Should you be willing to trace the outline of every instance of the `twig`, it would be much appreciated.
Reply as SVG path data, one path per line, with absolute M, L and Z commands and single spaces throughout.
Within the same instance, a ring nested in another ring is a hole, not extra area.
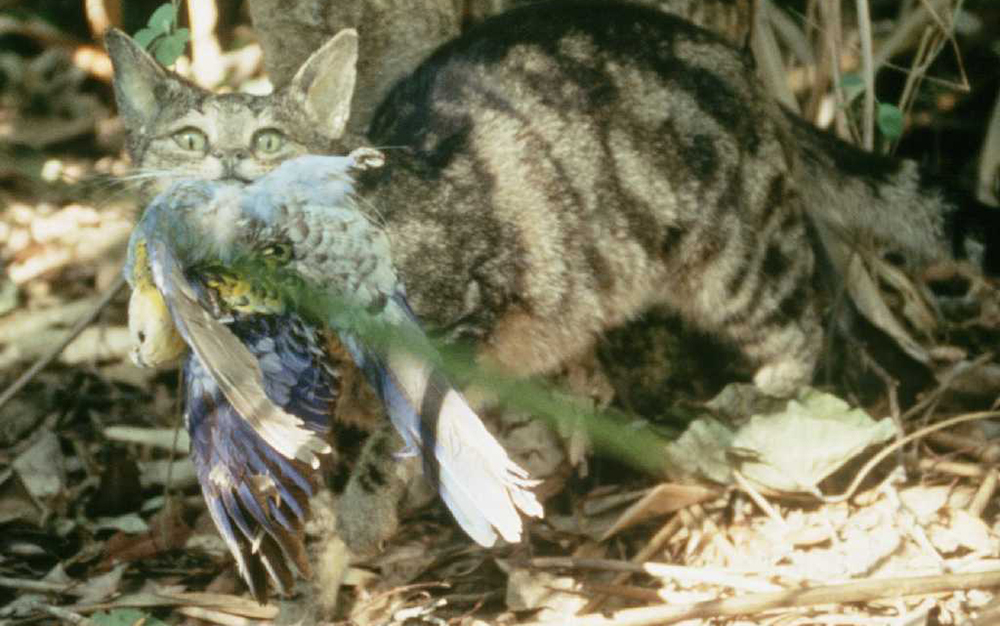
M 926 395 L 917 403 L 902 414 L 901 420 L 905 422 L 924 409 L 937 402 L 951 387 L 954 382 L 967 370 L 978 367 L 992 361 L 994 354 L 988 352 L 981 355 L 971 362 L 966 361 L 960 362 L 951 367 L 946 373 L 942 375 L 939 384 L 933 391 Z
M 642 573 L 661 580 L 680 581 L 690 585 L 709 584 L 759 592 L 781 590 L 780 586 L 766 581 L 737 574 L 726 568 L 680 566 L 666 563 L 649 562 L 640 564 L 612 559 L 585 559 L 570 557 L 539 557 L 529 560 L 532 566 L 542 568 L 587 569 L 636 573 Z
M 732 475 L 739 488 L 772 520 L 787 534 L 790 530 L 785 521 L 781 516 L 759 492 L 749 482 L 739 471 L 734 469 Z
M 865 151 L 872 152 L 874 148 L 875 86 L 874 82 L 875 68 L 873 62 L 871 22 L 868 0 L 856 0 L 858 26 L 861 49 L 862 75 L 865 86 L 863 112 L 863 141 L 862 146 Z
M 669 521 L 665 523 L 647 544 L 628 561 L 633 564 L 641 564 L 647 561 L 662 549 L 665 543 L 683 527 L 680 515 L 674 515 Z M 583 613 L 594 612 L 609 599 L 609 595 L 597 595 L 583 608 Z M 624 572 L 615 576 L 611 583 L 613 585 L 622 585 L 627 582 L 631 574 L 630 572 Z
M 195 606 L 182 606 L 177 608 L 176 612 L 187 617 L 193 618 L 199 622 L 212 623 L 224 626 L 248 626 L 261 623 L 256 620 L 252 620 L 239 616 L 235 616 L 223 610 L 217 610 Z
M 1000 417 L 1000 411 L 985 411 L 961 415 L 920 429 L 884 448 L 867 462 L 858 473 L 849 487 L 840 495 L 836 496 L 822 497 L 822 501 L 829 504 L 841 502 L 850 498 L 870 471 L 880 463 L 890 454 L 900 447 L 912 441 L 923 437 L 933 432 L 964 422 Z
M 41 357 L 0 395 L 0 409 L 8 402 L 32 380 L 40 371 L 53 362 L 66 347 L 82 333 L 84 329 L 88 327 L 109 304 L 125 284 L 124 278 L 120 276 L 105 293 L 91 311 L 80 320 L 76 324 L 70 331 L 67 337 L 46 354 Z
M 928 21 L 942 22 L 934 10 L 939 9 L 945 9 L 949 0 L 934 0 L 930 2 L 922 3 L 922 8 L 914 11 L 904 18 L 900 24 L 895 28 L 890 36 L 881 42 L 874 56 L 875 67 L 886 65 L 888 60 L 908 47 L 916 34 L 921 31 Z
M 933 471 L 954 476 L 966 478 L 983 478 L 988 470 L 980 464 L 949 461 L 943 461 L 927 458 L 918 461 L 917 466 L 920 470 L 926 472 Z
M 588 614 L 572 618 L 571 623 L 575 626 L 649 626 L 699 618 L 741 615 L 794 607 L 862 602 L 893 597 L 933 594 L 980 588 L 1000 587 L 1000 569 L 999 571 L 903 578 L 878 579 L 806 589 L 792 589 L 682 605 L 662 605 L 620 610 L 606 615 Z M 520 626 L 551 626 L 552 622 L 528 622 Z
M 1000 201 L 1000 189 L 997 185 L 1000 174 L 1000 95 L 995 102 L 982 146 L 977 178 L 977 198 L 983 202 L 995 205 Z
M 600 594 L 602 597 L 615 596 L 647 602 L 653 602 L 662 601 L 662 598 L 656 590 L 633 586 L 617 584 L 586 582 L 582 583 L 584 592 L 588 595 Z
M 915 99 L 918 88 L 931 63 L 938 53 L 942 45 L 936 35 L 940 32 L 928 27 L 922 35 L 910 68 L 906 75 L 906 80 L 903 91 L 897 104 L 898 108 L 905 113 L 909 111 Z
M 96 622 L 90 619 L 76 613 L 58 607 L 46 605 L 38 602 L 32 602 L 33 608 L 57 618 L 60 622 L 65 623 L 72 624 L 76 626 L 97 626 Z
M 820 36 L 823 40 L 824 56 L 832 83 L 834 100 L 836 104 L 833 115 L 834 128 L 839 136 L 843 138 L 857 138 L 856 134 L 851 127 L 850 119 L 846 114 L 848 103 L 842 88 L 842 79 L 840 61 L 844 45 L 841 6 L 839 2 L 818 2 L 818 13 L 821 18 Z M 819 105 L 823 95 L 822 91 L 818 87 L 816 93 L 816 112 L 819 113 Z M 815 123 L 821 121 L 814 117 L 810 120 Z
M 42 581 L 21 579 L 5 577 L 0 577 L 0 587 L 15 589 L 40 593 L 54 593 L 63 594 L 68 592 L 75 584 L 57 583 Z
M 182 433 L 178 438 L 177 434 L 179 429 L 175 427 L 165 428 L 149 428 L 129 426 L 111 426 L 103 429 L 103 435 L 105 439 L 127 443 L 153 447 L 159 449 L 167 450 L 183 454 L 187 454 L 190 448 L 190 439 L 186 432 Z
M 949 17 L 946 23 L 935 11 L 935 7 L 930 0 L 921 0 L 927 11 L 935 21 L 942 35 L 948 39 L 953 50 L 961 82 L 957 83 L 958 88 L 967 92 L 971 89 L 962 58 L 962 56 L 958 42 L 955 37 L 954 29 L 955 16 L 962 14 L 963 8 L 964 0 L 956 0 L 954 7 L 948 4 L 942 5 L 942 10 L 950 9 Z
M 939 432 L 930 436 L 929 440 L 935 444 L 961 453 L 972 457 L 985 464 L 995 464 L 1000 458 L 1000 442 L 993 440 L 985 442 L 966 436 L 958 434 Z
M 988 470 L 985 478 L 981 483 L 972 501 L 967 508 L 968 512 L 977 517 L 981 518 L 985 508 L 992 500 L 997 488 L 999 475 L 995 466 Z

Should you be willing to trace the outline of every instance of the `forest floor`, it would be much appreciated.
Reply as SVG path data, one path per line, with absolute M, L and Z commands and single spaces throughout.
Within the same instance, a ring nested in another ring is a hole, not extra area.
M 340 620 L 356 624 L 661 624 L 1000 624 L 1000 508 L 996 494 L 1000 456 L 1000 365 L 995 354 L 1000 318 L 997 286 L 963 265 L 943 264 L 909 279 L 887 264 L 874 267 L 876 292 L 929 363 L 915 383 L 898 370 L 867 361 L 880 347 L 849 358 L 866 376 L 842 375 L 788 404 L 744 398 L 744 387 L 685 385 L 661 413 L 690 416 L 681 445 L 669 446 L 663 424 L 621 423 L 620 428 L 649 434 L 670 461 L 669 480 L 590 453 L 586 436 L 572 429 L 558 437 L 539 424 L 502 427 L 509 447 L 544 477 L 546 519 L 529 523 L 526 543 L 486 551 L 468 540 L 437 501 L 406 513 L 401 530 L 379 555 L 352 563 L 340 596 Z M 115 116 L 106 71 L 81 72 L 60 45 L 46 45 L 38 55 L 0 54 L 0 220 L 0 395 L 0 624 L 259 624 L 291 619 L 303 595 L 260 606 L 249 598 L 204 506 L 182 436 L 177 370 L 145 370 L 130 363 L 125 289 L 118 289 L 127 240 L 139 207 L 125 182 L 124 130 Z M 596 389 L 592 372 L 569 369 L 556 380 L 601 402 L 616 394 Z M 927 285 L 958 287 L 958 291 L 930 298 Z M 37 361 L 44 365 L 25 379 L 22 375 Z M 611 390 L 626 387 L 610 372 Z M 723 391 L 708 409 L 703 402 Z

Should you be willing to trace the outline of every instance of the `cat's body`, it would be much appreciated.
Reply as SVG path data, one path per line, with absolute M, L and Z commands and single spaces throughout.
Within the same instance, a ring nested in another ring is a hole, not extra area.
M 734 344 L 756 368 L 755 382 L 765 391 L 784 395 L 810 380 L 823 341 L 817 271 L 827 237 L 876 241 L 922 260 L 948 255 L 948 223 L 957 210 L 936 193 L 925 194 L 913 166 L 867 156 L 791 120 L 762 90 L 745 55 L 716 36 L 675 17 L 640 7 L 583 3 L 529 7 L 488 22 L 439 50 L 391 92 L 379 108 L 366 137 L 342 137 L 353 84 L 353 60 L 344 39 L 318 51 L 283 89 L 270 96 L 207 93 L 163 71 L 121 35 L 109 38 L 119 107 L 131 131 L 129 150 L 137 168 L 150 174 L 150 192 L 178 177 L 253 179 L 285 159 L 305 153 L 342 153 L 363 144 L 384 150 L 386 165 L 359 175 L 359 202 L 388 233 L 393 259 L 413 307 L 427 328 L 451 339 L 474 341 L 479 357 L 522 375 L 549 371 L 587 350 L 605 330 L 620 326 L 649 309 L 665 307 Z M 366 517 L 355 524 L 378 539 L 378 524 Z M 878 165 L 874 172 L 848 168 L 851 162 Z
M 758 367 L 757 382 L 770 392 L 786 393 L 809 380 L 822 334 L 812 285 L 814 261 L 794 180 L 795 161 L 776 106 L 761 93 L 744 59 L 714 36 L 679 19 L 641 8 L 615 8 L 616 19 L 608 19 L 607 8 L 550 5 L 510 14 L 445 47 L 393 91 L 376 114 L 367 142 L 387 148 L 388 165 L 362 180 L 361 193 L 382 215 L 414 306 L 429 323 L 476 339 L 489 357 L 518 372 L 545 372 L 587 349 L 602 330 L 626 322 L 650 306 L 665 305 L 698 324 L 736 342 Z

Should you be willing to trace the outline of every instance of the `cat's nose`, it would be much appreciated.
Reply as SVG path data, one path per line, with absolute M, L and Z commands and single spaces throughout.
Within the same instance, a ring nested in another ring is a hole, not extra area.
M 235 150 L 231 151 L 223 150 L 217 150 L 213 152 L 213 156 L 223 161 L 239 161 L 248 158 L 249 154 L 247 150 Z
M 223 169 L 223 178 L 238 178 L 241 164 L 249 158 L 249 152 L 245 150 L 220 150 L 212 154 L 217 158 L 221 164 Z

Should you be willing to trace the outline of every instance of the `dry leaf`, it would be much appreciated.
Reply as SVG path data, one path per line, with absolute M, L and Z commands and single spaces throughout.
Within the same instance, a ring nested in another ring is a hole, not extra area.
M 66 483 L 65 462 L 57 436 L 52 431 L 43 431 L 32 445 L 14 460 L 13 466 L 28 492 L 40 503 L 46 503 L 66 492 Z
M 602 537 L 602 541 L 607 539 L 624 529 L 651 518 L 667 514 L 694 504 L 718 497 L 723 491 L 696 485 L 687 485 L 668 483 L 663 483 L 653 488 L 637 502 L 627 508 Z
M 513 611 L 538 610 L 537 619 L 541 621 L 562 620 L 571 620 L 587 603 L 587 597 L 584 593 L 580 582 L 573 578 L 564 576 L 557 576 L 547 572 L 524 569 L 515 569 L 509 574 L 506 596 L 506 605 Z
M 809 389 L 802 392 L 797 400 L 790 400 L 785 410 L 779 413 L 753 416 L 747 425 L 741 428 L 733 439 L 732 450 L 744 460 L 739 463 L 739 470 L 747 479 L 765 488 L 785 492 L 804 492 L 815 493 L 820 482 L 867 448 L 890 439 L 896 433 L 892 419 L 886 418 L 877 422 L 861 409 L 851 409 L 847 403 L 832 395 Z

